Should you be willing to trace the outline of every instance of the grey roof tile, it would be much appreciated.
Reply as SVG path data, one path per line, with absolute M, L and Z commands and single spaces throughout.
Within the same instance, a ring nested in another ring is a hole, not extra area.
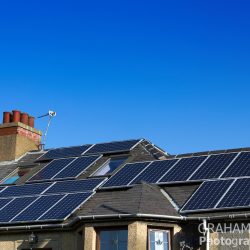
M 106 191 L 100 191 L 95 194 L 92 198 L 83 205 L 78 214 L 79 215 L 90 215 L 125 214 L 136 214 L 140 213 L 145 214 L 154 214 L 169 215 L 178 216 L 177 212 L 170 202 L 162 193 L 159 187 L 147 184 L 148 183 L 141 183 L 131 188 L 126 190 Z

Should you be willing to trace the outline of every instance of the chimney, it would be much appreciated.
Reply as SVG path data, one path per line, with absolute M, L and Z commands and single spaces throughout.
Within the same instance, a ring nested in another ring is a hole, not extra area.
M 41 142 L 41 138 L 42 132 L 34 128 L 34 117 L 30 116 L 26 113 L 22 113 L 16 109 L 11 112 L 3 112 L 3 122 L 0 126 L 0 161 L 9 161 L 17 159 L 27 152 L 33 150 L 38 150 Z

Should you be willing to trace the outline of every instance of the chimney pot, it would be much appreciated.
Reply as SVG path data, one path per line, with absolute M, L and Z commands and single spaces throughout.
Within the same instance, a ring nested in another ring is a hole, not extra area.
M 28 125 L 29 125 L 29 115 L 26 113 L 21 113 L 21 120 L 20 120 L 23 124 Z
M 10 123 L 10 119 L 11 117 L 10 112 L 3 112 L 3 123 Z
M 13 112 L 12 122 L 20 122 L 20 118 L 21 114 L 20 111 L 16 110 L 11 111 Z
M 34 128 L 34 122 L 35 118 L 31 116 L 29 116 L 28 120 L 28 124 L 29 126 Z

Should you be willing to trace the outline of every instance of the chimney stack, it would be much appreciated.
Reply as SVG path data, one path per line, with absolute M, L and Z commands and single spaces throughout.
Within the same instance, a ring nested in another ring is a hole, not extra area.
M 34 118 L 28 114 L 17 110 L 13 110 L 12 112 L 3 112 L 3 124 L 0 124 L 0 161 L 7 161 L 14 160 L 20 157 L 27 152 L 33 150 L 38 150 L 41 142 L 41 138 L 42 132 L 34 128 Z

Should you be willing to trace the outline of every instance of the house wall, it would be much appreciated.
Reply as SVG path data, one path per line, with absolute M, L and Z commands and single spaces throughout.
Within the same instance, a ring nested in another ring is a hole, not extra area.
M 151 221 L 122 221 L 118 222 L 109 222 L 85 224 L 84 226 L 74 231 L 54 231 L 46 232 L 40 231 L 38 232 L 34 231 L 34 234 L 38 236 L 38 243 L 32 247 L 37 248 L 52 248 L 52 250 L 96 250 L 97 236 L 97 230 L 101 228 L 128 226 L 128 250 L 147 250 L 148 236 L 148 229 L 151 228 L 168 229 L 172 232 L 171 239 L 171 250 L 180 250 L 180 241 L 185 237 L 189 239 L 189 243 L 191 238 L 197 238 L 197 234 L 195 234 L 195 230 L 188 230 L 188 233 L 183 233 L 183 226 L 169 223 L 162 223 Z M 0 233 L 0 250 L 17 250 L 30 249 L 28 241 L 29 236 L 33 231 L 29 231 L 26 233 Z M 193 248 L 194 250 L 201 248 Z
M 199 237 L 201 236 L 198 231 L 198 224 L 189 223 L 180 225 L 176 224 L 150 221 L 113 221 L 115 222 L 89 223 L 73 231 L 56 231 L 44 232 L 40 230 L 39 232 L 34 231 L 34 234 L 38 236 L 38 243 L 32 247 L 37 248 L 52 248 L 52 250 L 96 250 L 97 244 L 97 233 L 98 229 L 112 227 L 119 227 L 128 226 L 128 250 L 147 250 L 148 234 L 148 229 L 151 228 L 168 229 L 172 232 L 171 239 L 171 250 L 177 250 L 181 249 L 180 244 L 183 241 L 187 247 L 182 249 L 206 250 L 204 242 L 200 247 Z M 0 250 L 17 250 L 30 249 L 28 241 L 29 235 L 33 232 L 29 230 L 25 233 L 0 233 Z M 250 232 L 246 230 L 242 233 L 229 233 L 231 232 L 218 233 L 214 232 L 210 234 L 211 240 L 218 240 L 222 238 L 227 239 L 247 239 L 250 241 Z M 228 250 L 232 249 L 246 250 L 250 250 L 250 245 L 245 245 L 243 244 L 239 246 L 231 245 L 210 245 L 210 250 Z
M 38 236 L 38 243 L 33 246 L 35 248 L 51 248 L 54 250 L 74 250 L 83 249 L 82 245 L 82 235 L 77 232 L 34 232 L 34 234 Z M 29 236 L 32 232 L 26 232 L 28 233 L 16 234 L 0 234 L 0 250 L 15 250 L 30 249 L 30 246 L 28 240 Z
M 175 224 L 161 223 L 141 221 L 136 221 L 132 222 L 127 222 L 119 223 L 115 222 L 111 223 L 106 223 L 86 224 L 84 230 L 84 250 L 96 250 L 97 230 L 101 228 L 115 227 L 128 226 L 128 250 L 147 250 L 148 236 L 148 228 L 156 228 L 167 229 L 171 230 L 172 234 L 172 243 L 171 241 L 172 249 L 175 250 L 180 249 L 178 240 L 180 240 L 175 236 L 183 229 L 179 225 Z

